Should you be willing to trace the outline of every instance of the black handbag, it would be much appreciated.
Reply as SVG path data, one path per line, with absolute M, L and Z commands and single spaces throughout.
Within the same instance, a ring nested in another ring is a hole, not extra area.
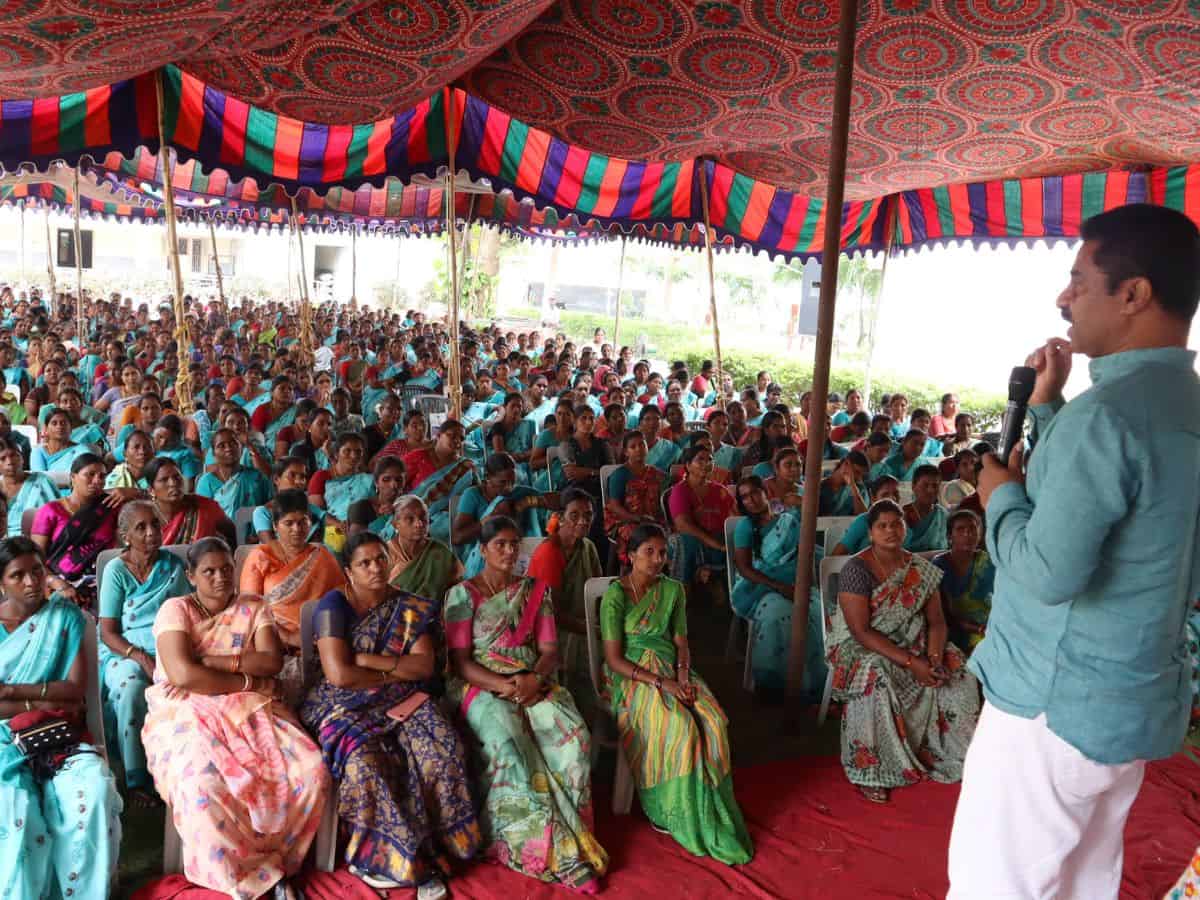
M 63 717 L 44 718 L 25 727 L 12 729 L 13 743 L 25 757 L 31 768 L 36 781 L 43 782 L 53 777 L 62 767 L 64 763 L 81 742 L 81 735 L 77 727 Z

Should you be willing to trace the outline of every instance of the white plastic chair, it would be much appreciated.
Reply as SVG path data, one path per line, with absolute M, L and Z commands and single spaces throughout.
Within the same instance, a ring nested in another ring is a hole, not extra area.
M 899 502 L 902 506 L 911 503 L 914 497 L 912 482 L 900 482 L 898 486 L 899 490 Z
M 546 449 L 546 462 L 549 487 L 552 493 L 555 488 L 553 480 L 553 472 L 552 465 L 555 460 L 559 461 L 560 466 L 564 464 L 566 456 L 561 446 L 553 446 Z
M 693 420 L 685 422 L 685 433 L 690 433 L 706 431 L 707 429 L 707 422 L 703 420 Z
M 44 473 L 52 482 L 55 486 L 61 489 L 71 487 L 71 481 L 72 473 L 69 471 L 49 471 Z
M 821 626 L 822 646 L 822 657 L 827 656 L 829 647 L 829 630 L 830 618 L 837 605 L 839 573 L 848 561 L 854 557 L 848 556 L 824 557 L 819 568 L 820 583 L 819 587 L 822 610 Z M 833 681 L 833 669 L 829 668 L 818 713 L 817 724 L 820 728 L 825 722 L 831 697 Z
M 611 583 L 618 580 L 614 577 L 599 577 L 586 580 L 584 589 L 585 616 L 589 670 L 593 688 L 599 700 L 595 720 L 592 724 L 592 758 L 593 766 L 601 744 L 614 747 L 617 754 L 613 793 L 613 813 L 619 815 L 628 815 L 632 806 L 634 787 L 632 771 L 622 746 L 613 717 L 605 706 L 604 697 L 601 692 L 601 666 L 602 656 L 599 627 L 599 609 L 601 597 Z
M 25 436 L 29 443 L 31 450 L 40 444 L 36 427 L 28 424 L 12 425 L 12 431 L 16 432 Z
M 831 460 L 822 460 L 821 468 L 822 478 L 826 477 L 832 473 L 842 461 L 837 459 Z
M 829 516 L 818 518 L 816 527 L 818 532 L 824 532 L 824 540 L 823 545 L 825 554 L 830 555 L 832 551 L 856 517 L 852 516 Z
M 257 535 L 253 530 L 252 518 L 256 507 L 241 507 L 236 511 L 234 521 L 238 546 L 258 543 Z

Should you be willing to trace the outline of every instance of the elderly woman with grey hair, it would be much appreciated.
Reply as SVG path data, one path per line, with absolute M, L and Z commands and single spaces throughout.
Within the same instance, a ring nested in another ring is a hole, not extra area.
M 142 726 L 146 713 L 145 691 L 152 681 L 155 663 L 155 640 L 152 630 L 156 614 L 166 599 L 191 592 L 182 560 L 162 547 L 162 524 L 155 506 L 151 501 L 137 500 L 126 503 L 119 513 L 117 529 L 123 551 L 105 567 L 99 589 L 100 639 L 99 664 L 104 714 L 124 768 L 126 786 L 132 801 L 143 806 L 156 802 L 141 739 Z
M 392 586 L 434 601 L 439 608 L 448 589 L 462 579 L 463 567 L 448 546 L 429 537 L 429 509 L 421 497 L 414 494 L 406 494 L 397 498 L 393 505 L 392 525 L 395 535 L 387 542 L 391 565 L 390 582 Z

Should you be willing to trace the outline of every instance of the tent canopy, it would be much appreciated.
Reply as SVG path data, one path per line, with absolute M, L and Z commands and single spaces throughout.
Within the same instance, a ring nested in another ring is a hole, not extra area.
M 725 0 L 437 0 L 357 2 L 270 0 L 192 0 L 64 2 L 0 1 L 6 24 L 0 47 L 0 129 L 0 160 L 7 169 L 90 157 L 111 169 L 112 152 L 136 162 L 137 148 L 158 149 L 153 71 L 165 66 L 167 138 L 205 182 L 253 180 L 252 198 L 221 195 L 223 221 L 281 221 L 271 185 L 317 198 L 312 215 L 370 218 L 404 192 L 387 181 L 434 177 L 448 162 L 452 134 L 457 165 L 500 190 L 533 204 L 520 228 L 616 229 L 693 247 L 700 221 L 699 180 L 709 189 L 717 243 L 803 257 L 819 252 L 838 5 Z M 864 0 L 860 7 L 843 242 L 849 252 L 956 239 L 998 240 L 1075 235 L 1082 212 L 1142 198 L 1167 203 L 1197 216 L 1197 175 L 1187 164 L 1200 154 L 1200 6 L 1193 0 L 1043 0 L 1015 5 L 957 0 Z

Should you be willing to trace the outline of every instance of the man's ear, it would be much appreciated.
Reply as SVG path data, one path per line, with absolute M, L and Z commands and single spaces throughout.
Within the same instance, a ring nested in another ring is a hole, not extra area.
M 1140 276 L 1127 279 L 1119 287 L 1117 292 L 1121 305 L 1121 314 L 1127 316 L 1137 315 L 1145 311 L 1154 301 L 1153 289 L 1148 278 Z

